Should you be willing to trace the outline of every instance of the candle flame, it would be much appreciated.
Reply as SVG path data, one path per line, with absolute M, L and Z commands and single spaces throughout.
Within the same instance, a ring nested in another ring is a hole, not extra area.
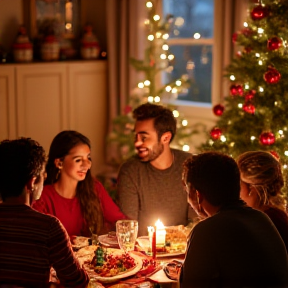
M 165 228 L 164 224 L 158 219 L 155 224 L 156 228 L 157 229 L 161 229 Z

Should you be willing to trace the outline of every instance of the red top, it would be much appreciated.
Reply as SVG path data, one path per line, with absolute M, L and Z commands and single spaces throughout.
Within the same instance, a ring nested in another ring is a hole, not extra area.
M 35 201 L 32 206 L 35 209 L 43 213 L 53 215 L 57 217 L 62 223 L 71 237 L 73 235 L 90 237 L 91 234 L 87 226 L 82 214 L 79 201 L 77 197 L 70 199 L 65 198 L 58 194 L 55 189 L 53 185 L 45 185 L 42 194 L 39 200 Z M 95 180 L 95 190 L 100 201 L 103 213 L 104 221 L 104 225 L 111 224 L 115 224 L 116 220 L 126 219 L 127 217 L 123 214 L 119 208 L 114 202 L 100 182 Z

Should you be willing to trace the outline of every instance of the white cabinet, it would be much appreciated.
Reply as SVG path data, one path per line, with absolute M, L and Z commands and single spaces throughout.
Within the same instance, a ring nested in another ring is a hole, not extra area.
M 28 64 L 0 65 L 0 140 L 6 138 L 12 139 L 21 136 L 30 137 L 36 140 L 45 147 L 47 154 L 51 142 L 54 136 L 61 131 L 67 129 L 76 130 L 85 135 L 91 140 L 92 148 L 92 158 L 93 162 L 92 169 L 93 175 L 102 170 L 105 163 L 105 143 L 107 128 L 107 65 L 106 61 L 77 61 L 73 62 L 36 63 Z

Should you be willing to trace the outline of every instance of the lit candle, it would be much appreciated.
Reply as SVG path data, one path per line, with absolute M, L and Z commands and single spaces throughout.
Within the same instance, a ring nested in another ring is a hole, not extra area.
M 155 224 L 156 228 L 156 246 L 163 246 L 161 247 L 165 246 L 165 244 L 166 232 L 165 227 L 162 222 L 158 219 Z

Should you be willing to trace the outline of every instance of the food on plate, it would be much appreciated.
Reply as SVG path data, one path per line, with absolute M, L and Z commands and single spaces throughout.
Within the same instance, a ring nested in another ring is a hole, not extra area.
M 71 243 L 73 248 L 78 248 L 78 249 L 89 245 L 89 239 L 91 239 L 86 237 L 80 236 L 72 236 L 70 237 Z
M 189 232 L 186 227 L 182 226 L 184 225 L 181 225 L 177 226 L 171 226 L 165 227 L 166 233 L 166 242 L 165 249 L 168 253 L 179 252 L 185 252 L 187 245 L 187 237 L 189 233 Z
M 103 248 L 99 246 L 98 246 L 96 250 L 95 251 L 95 255 L 89 265 L 91 269 L 92 268 L 93 268 L 97 275 L 101 276 L 102 277 L 111 277 L 125 273 L 129 271 L 130 271 L 136 267 L 136 263 L 134 258 L 129 255 L 129 253 L 105 253 Z

